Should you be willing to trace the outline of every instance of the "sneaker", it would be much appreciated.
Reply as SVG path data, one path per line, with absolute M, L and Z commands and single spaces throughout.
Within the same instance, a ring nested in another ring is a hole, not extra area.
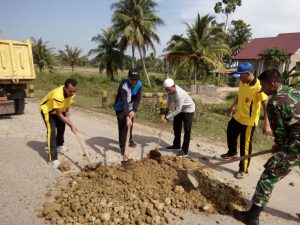
M 222 159 L 229 160 L 233 158 L 238 154 L 236 153 L 232 155 L 233 154 L 224 153 L 226 154 L 221 154 L 220 156 Z
M 49 161 L 49 165 L 55 168 L 58 168 L 60 164 L 60 161 L 58 160 L 52 160 L 54 161 Z
M 172 145 L 172 146 L 167 147 L 166 149 L 171 150 L 180 150 L 181 148 L 182 147 L 177 147 Z
M 188 154 L 186 153 L 182 150 L 175 155 L 178 157 L 184 157 L 184 158 L 188 157 Z
M 63 146 L 59 146 L 56 148 L 58 152 L 63 153 L 68 151 L 69 149 L 67 147 Z
M 134 148 L 138 145 L 133 141 L 131 141 L 130 140 L 129 147 Z
M 238 179 L 242 179 L 246 177 L 246 173 L 242 171 L 237 172 L 234 176 L 234 177 Z

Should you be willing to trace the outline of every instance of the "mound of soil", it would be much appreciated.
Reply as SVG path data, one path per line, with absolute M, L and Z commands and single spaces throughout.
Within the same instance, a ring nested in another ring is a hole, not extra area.
M 200 164 L 196 161 L 178 157 L 162 156 L 160 163 L 151 159 L 145 159 L 135 162 L 135 168 L 131 170 L 124 169 L 121 165 L 107 166 L 102 166 L 93 171 L 85 171 L 75 175 L 69 175 L 72 179 L 67 186 L 63 187 L 60 193 L 55 198 L 55 202 L 48 202 L 44 204 L 44 208 L 40 215 L 51 221 L 52 224 L 65 224 L 69 223 L 92 224 L 166 224 L 176 217 L 180 219 L 182 210 L 189 210 L 195 213 L 199 212 L 227 214 L 234 208 L 239 208 L 239 206 L 247 206 L 238 187 L 233 187 L 218 180 L 214 179 L 213 174 L 207 169 L 195 172 L 199 181 L 199 187 L 196 189 L 191 185 L 186 175 L 185 169 L 194 168 Z

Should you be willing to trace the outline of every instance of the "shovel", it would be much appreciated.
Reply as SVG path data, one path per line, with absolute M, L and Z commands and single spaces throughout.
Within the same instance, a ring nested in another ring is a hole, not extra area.
M 187 172 L 186 174 L 188 178 L 191 183 L 195 188 L 198 187 L 199 183 L 193 171 L 200 170 L 207 168 L 214 168 L 218 166 L 235 162 L 239 161 L 253 157 L 270 153 L 272 153 L 272 149 L 267 149 L 269 150 L 265 150 L 254 153 L 249 155 L 233 158 L 229 160 L 219 162 L 211 164 L 201 166 L 193 169 L 187 170 Z
M 153 159 L 159 162 L 160 162 L 161 153 L 159 151 L 158 152 L 160 143 L 163 127 L 161 124 L 160 133 L 159 131 L 159 136 L 157 144 L 155 148 L 155 150 L 151 150 L 149 153 L 149 158 Z
M 81 141 L 79 136 L 78 133 L 75 133 L 75 135 L 79 144 L 80 144 L 81 148 L 84 153 L 84 154 L 86 157 L 89 164 L 90 165 L 86 165 L 84 169 L 87 170 L 94 170 L 98 167 L 101 166 L 101 163 L 97 163 L 93 165 L 91 162 L 91 161 L 85 148 Z
M 85 155 L 90 166 L 91 166 L 91 162 L 88 155 L 86 150 L 81 141 L 80 138 L 76 132 L 75 135 L 79 144 L 80 144 L 81 148 L 84 153 L 84 155 Z
M 127 129 L 126 141 L 124 155 L 123 161 L 121 161 L 122 166 L 126 169 L 132 169 L 135 167 L 134 160 L 132 159 L 127 158 L 129 157 L 129 153 L 128 148 L 129 150 L 129 140 L 130 136 L 131 126 L 128 126 Z

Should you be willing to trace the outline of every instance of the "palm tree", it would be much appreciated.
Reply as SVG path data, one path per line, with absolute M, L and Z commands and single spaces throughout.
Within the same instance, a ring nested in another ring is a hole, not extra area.
M 53 65 L 54 61 L 53 60 L 52 49 L 54 48 L 49 48 L 47 47 L 48 43 L 47 41 L 45 42 L 40 38 L 37 40 L 33 38 L 31 38 L 32 44 L 33 59 L 35 64 L 38 66 L 40 72 L 41 72 L 46 68 L 51 69 Z
M 219 29 L 211 25 L 214 20 L 214 17 L 208 14 L 202 17 L 201 18 L 199 14 L 193 25 L 186 24 L 187 28 L 187 38 L 182 35 L 176 35 L 172 36 L 165 51 L 167 59 L 173 63 L 178 63 L 179 66 L 187 66 L 192 67 L 194 74 L 194 84 L 196 84 L 197 76 L 201 70 L 208 71 L 212 68 L 218 68 L 221 72 L 226 70 L 222 60 L 222 56 L 230 54 L 230 50 L 228 46 L 224 42 L 224 41 L 220 36 L 220 29 Z
M 147 78 L 148 84 L 151 88 L 151 85 L 144 61 L 144 58 L 146 54 L 146 50 L 149 46 L 155 53 L 154 41 L 160 44 L 160 38 L 155 32 L 157 26 L 164 25 L 164 21 L 159 17 L 156 14 L 154 9 L 157 5 L 154 0 L 120 0 L 120 1 L 111 5 L 113 12 L 112 19 L 113 25 L 117 33 L 121 34 L 120 48 L 124 51 L 127 47 L 131 47 L 132 53 L 132 68 L 135 68 L 135 50 L 137 47 L 141 60 L 142 60 L 143 68 Z
M 72 69 L 72 75 L 74 72 L 74 68 L 78 63 L 81 59 L 80 53 L 81 55 L 82 51 L 82 50 L 76 47 L 74 49 L 68 45 L 65 45 L 65 50 L 59 50 L 59 56 L 62 60 L 70 65 Z
M 99 66 L 99 70 L 100 74 L 105 68 L 107 76 L 111 78 L 111 81 L 115 80 L 114 79 L 114 75 L 117 74 L 119 69 L 123 71 L 124 64 L 125 58 L 125 56 L 123 52 L 119 50 L 118 38 L 117 38 L 116 34 L 112 28 L 110 28 L 106 30 L 106 31 L 102 29 L 102 34 L 98 34 L 92 38 L 92 41 L 98 43 L 98 47 L 95 49 L 90 50 L 88 54 L 90 55 L 97 54 L 94 58 L 93 60 L 100 62 Z

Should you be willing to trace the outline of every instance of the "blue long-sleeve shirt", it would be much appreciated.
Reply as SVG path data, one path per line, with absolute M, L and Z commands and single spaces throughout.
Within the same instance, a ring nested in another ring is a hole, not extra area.
M 139 80 L 135 86 L 131 88 L 129 80 L 125 80 L 120 83 L 118 90 L 114 106 L 114 108 L 117 113 L 122 112 L 127 116 L 128 115 L 130 111 L 132 111 L 136 112 L 138 108 L 141 98 L 142 86 L 142 82 Z

